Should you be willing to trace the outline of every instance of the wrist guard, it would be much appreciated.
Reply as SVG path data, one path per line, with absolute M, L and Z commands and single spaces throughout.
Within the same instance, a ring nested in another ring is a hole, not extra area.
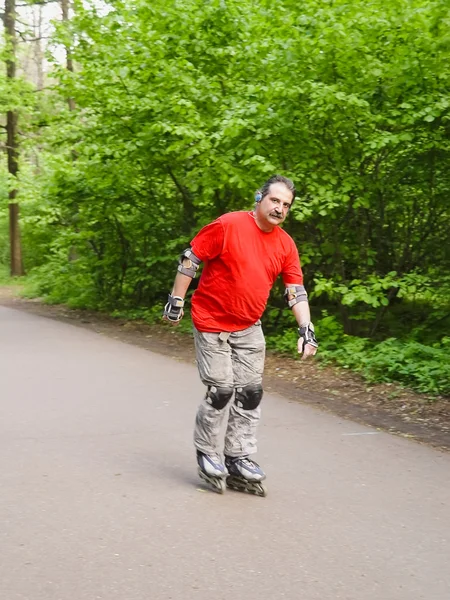
M 174 323 L 176 323 L 180 321 L 184 314 L 184 310 L 183 309 L 185 301 L 180 297 L 169 294 L 168 297 L 168 301 L 164 307 L 163 316 L 164 319 Z
M 304 326 L 298 328 L 298 332 L 299 336 L 303 339 L 303 348 L 308 344 L 314 346 L 312 347 L 318 348 L 318 343 L 315 337 L 314 329 L 314 325 L 310 322 L 308 325 Z

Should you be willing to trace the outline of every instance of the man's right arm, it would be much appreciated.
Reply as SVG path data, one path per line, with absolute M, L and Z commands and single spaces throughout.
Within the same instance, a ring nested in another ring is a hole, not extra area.
M 190 285 L 192 281 L 192 278 L 181 273 L 177 272 L 174 283 L 172 291 L 172 295 L 180 297 L 184 299 Z
M 183 251 L 179 258 L 178 271 L 171 294 L 169 294 L 168 301 L 164 309 L 163 318 L 175 325 L 180 321 L 184 313 L 184 299 L 190 284 L 196 273 L 202 261 L 212 259 L 219 255 L 223 246 L 224 230 L 220 218 L 212 223 L 203 227 L 191 242 L 192 246 Z M 198 257 L 195 253 L 196 252 L 201 258 Z
M 184 314 L 184 299 L 190 284 L 192 280 L 195 276 L 201 262 L 189 248 L 183 252 L 179 259 L 178 271 L 176 275 L 172 291 L 168 297 L 168 301 L 164 308 L 163 315 L 163 319 L 177 326 Z

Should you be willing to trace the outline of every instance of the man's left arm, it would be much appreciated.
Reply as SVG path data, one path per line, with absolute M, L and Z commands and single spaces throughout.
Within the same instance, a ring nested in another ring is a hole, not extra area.
M 311 319 L 307 293 L 303 285 L 297 284 L 286 284 L 285 297 L 286 302 L 293 312 L 298 325 L 299 340 L 298 341 L 298 352 L 303 355 L 302 360 L 315 355 L 317 351 L 318 345 L 317 341 L 315 337 L 314 328 Z

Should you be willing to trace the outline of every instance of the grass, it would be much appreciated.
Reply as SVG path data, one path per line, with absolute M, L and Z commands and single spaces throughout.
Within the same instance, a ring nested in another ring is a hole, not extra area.
M 0 287 L 15 287 L 19 288 L 24 284 L 24 279 L 16 277 L 11 277 L 10 273 L 9 266 L 0 263 Z

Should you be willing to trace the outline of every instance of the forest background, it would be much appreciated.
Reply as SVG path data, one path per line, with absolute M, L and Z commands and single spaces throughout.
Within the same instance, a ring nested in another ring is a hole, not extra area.
M 1 57 L 5 66 L 0 75 L 0 142 L 4 157 L 0 165 L 0 267 L 4 276 L 25 274 L 25 294 L 54 303 L 103 311 L 122 317 L 158 321 L 172 283 L 179 254 L 199 228 L 226 211 L 251 209 L 256 188 L 277 171 L 294 179 L 298 196 L 285 226 L 298 245 L 320 346 L 319 358 L 358 372 L 371 381 L 395 381 L 427 394 L 450 396 L 450 8 L 447 0 L 306 0 L 301 3 L 290 0 L 113 0 L 109 2 L 4 0 Z M 284 353 L 295 353 L 297 335 L 292 316 L 283 303 L 281 284 L 274 289 L 263 320 L 269 347 Z

